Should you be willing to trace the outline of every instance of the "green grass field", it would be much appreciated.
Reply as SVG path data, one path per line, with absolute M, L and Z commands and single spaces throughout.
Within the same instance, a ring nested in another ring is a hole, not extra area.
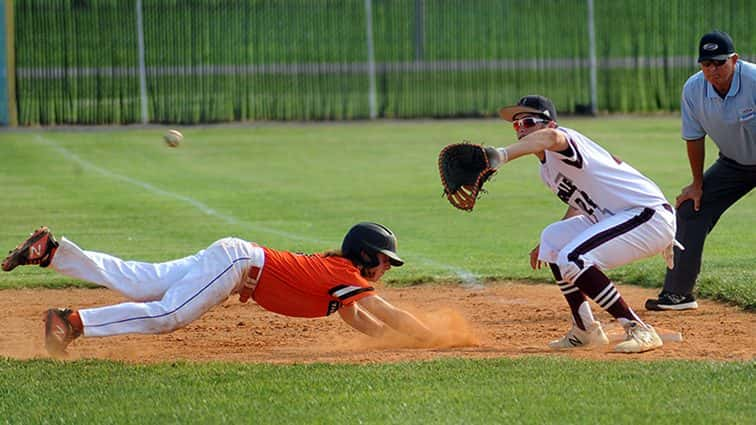
M 346 229 L 356 221 L 371 220 L 388 224 L 399 236 L 399 251 L 408 264 L 389 273 L 387 284 L 404 285 L 426 282 L 507 279 L 550 281 L 547 270 L 531 271 L 526 260 L 543 227 L 561 217 L 565 207 L 540 183 L 536 159 L 528 157 L 506 165 L 488 185 L 489 192 L 470 215 L 454 209 L 442 198 L 435 159 L 444 144 L 463 139 L 498 145 L 513 143 L 514 134 L 505 122 L 494 120 L 300 124 L 181 128 L 186 137 L 182 146 L 171 150 L 161 141 L 162 128 L 22 130 L 0 132 L 0 212 L 0 248 L 9 249 L 42 223 L 88 249 L 104 251 L 131 259 L 161 261 L 193 253 L 219 238 L 234 235 L 281 249 L 315 251 L 337 247 Z M 756 415 L 754 362 L 595 362 L 549 358 L 454 360 L 361 366 L 313 365 L 160 364 L 139 366 L 105 361 L 68 362 L 0 360 L 0 423 L 393 423 L 750 423 Z M 677 117 L 565 119 L 562 124 L 582 131 L 655 180 L 671 201 L 689 180 L 689 171 Z M 756 207 L 752 193 L 727 212 L 708 239 L 698 296 L 724 300 L 752 310 L 756 304 L 753 248 Z M 0 288 L 85 286 L 35 267 L 0 274 Z M 660 287 L 664 267 L 660 256 L 614 270 L 609 276 L 624 283 Z M 709 146 L 707 165 L 716 157 L 716 150 Z
M 385 223 L 398 234 L 400 251 L 409 264 L 388 274 L 388 281 L 395 284 L 470 279 L 517 279 L 550 281 L 548 270 L 531 271 L 526 255 L 537 242 L 542 228 L 561 217 L 565 207 L 539 180 L 536 158 L 524 158 L 509 164 L 487 186 L 489 192 L 470 215 L 454 209 L 443 199 L 435 160 L 442 145 L 462 138 L 501 146 L 514 142 L 514 134 L 505 122 L 496 120 L 466 121 L 440 121 L 184 128 L 185 142 L 179 149 L 169 149 L 161 142 L 162 129 L 24 131 L 0 133 L 0 143 L 3 225 L 0 229 L 0 247 L 11 248 L 35 227 L 44 224 L 88 249 L 101 250 L 132 259 L 159 261 L 190 254 L 219 238 L 234 235 L 282 249 L 313 251 L 337 247 L 346 229 L 356 221 L 371 220 Z M 677 118 L 622 119 L 597 120 L 565 120 L 563 124 L 583 131 L 656 181 L 671 201 L 689 181 L 689 170 Z M 708 240 L 699 290 L 702 296 L 731 301 L 748 308 L 756 307 L 756 272 L 753 267 L 754 216 L 756 208 L 752 194 L 727 211 Z M 613 270 L 610 276 L 619 281 L 658 288 L 665 270 L 660 256 Z M 12 274 L 0 274 L 0 287 L 79 285 L 38 269 L 22 269 Z M 713 161 L 717 151 L 710 149 L 707 162 Z
M 311 423 L 322 424 L 524 424 L 543 423 L 566 424 L 746 424 L 754 418 L 754 363 L 723 363 L 663 361 L 653 363 L 574 361 L 557 358 L 528 358 L 480 361 L 460 360 L 367 365 L 294 365 L 290 366 L 180 363 L 149 366 L 128 366 L 117 363 L 85 361 L 64 364 L 48 361 L 0 361 L 4 379 L 0 383 L 0 414 L 7 423 L 128 423 L 141 424 L 190 423 L 205 424 L 228 423 L 277 424 Z

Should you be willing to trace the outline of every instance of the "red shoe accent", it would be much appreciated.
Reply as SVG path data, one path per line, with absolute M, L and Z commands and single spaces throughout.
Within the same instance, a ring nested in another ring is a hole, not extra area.
M 38 264 L 42 267 L 47 267 L 50 263 L 57 249 L 58 244 L 48 228 L 43 226 L 38 229 L 28 238 L 9 253 L 2 263 L 2 270 L 9 271 L 20 265 Z
M 82 334 L 76 331 L 69 320 L 69 318 L 74 312 L 69 309 L 50 309 L 46 311 L 45 320 L 45 347 L 50 354 L 54 356 L 65 356 L 67 346 L 76 338 Z
M 83 332 L 83 323 L 80 317 L 78 310 L 73 310 L 71 314 L 68 316 L 68 320 L 72 327 L 75 336 L 81 335 Z

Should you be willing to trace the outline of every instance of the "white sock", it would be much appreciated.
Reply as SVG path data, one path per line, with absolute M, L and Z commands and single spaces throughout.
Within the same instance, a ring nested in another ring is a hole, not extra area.
M 595 321 L 592 311 L 588 302 L 584 301 L 578 308 L 578 314 L 587 330 Z

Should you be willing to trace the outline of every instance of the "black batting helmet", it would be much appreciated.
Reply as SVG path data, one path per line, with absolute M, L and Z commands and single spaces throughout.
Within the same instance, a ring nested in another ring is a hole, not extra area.
M 362 222 L 353 226 L 347 233 L 342 243 L 341 251 L 343 256 L 357 265 L 366 268 L 372 268 L 379 264 L 377 253 L 383 253 L 388 257 L 392 266 L 401 266 L 405 262 L 396 254 L 397 242 L 394 233 L 386 227 L 380 224 L 369 222 Z

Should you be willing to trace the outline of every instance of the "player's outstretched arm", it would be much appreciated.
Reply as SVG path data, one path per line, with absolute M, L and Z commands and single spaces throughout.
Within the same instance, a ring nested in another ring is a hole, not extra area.
M 352 327 L 362 333 L 372 337 L 381 337 L 385 332 L 386 326 L 382 323 L 374 318 L 356 303 L 354 303 L 341 307 L 338 311 L 341 318 Z
M 569 147 L 566 137 L 563 133 L 552 128 L 546 128 L 534 132 L 522 138 L 516 143 L 503 148 L 496 149 L 500 154 L 502 160 L 502 164 L 507 162 L 529 154 L 535 154 L 546 150 L 555 151 L 563 151 Z
M 364 308 L 368 313 L 398 332 L 411 336 L 421 341 L 432 341 L 434 337 L 433 332 L 411 313 L 396 307 L 392 305 L 379 296 L 374 295 L 358 300 L 360 307 Z

